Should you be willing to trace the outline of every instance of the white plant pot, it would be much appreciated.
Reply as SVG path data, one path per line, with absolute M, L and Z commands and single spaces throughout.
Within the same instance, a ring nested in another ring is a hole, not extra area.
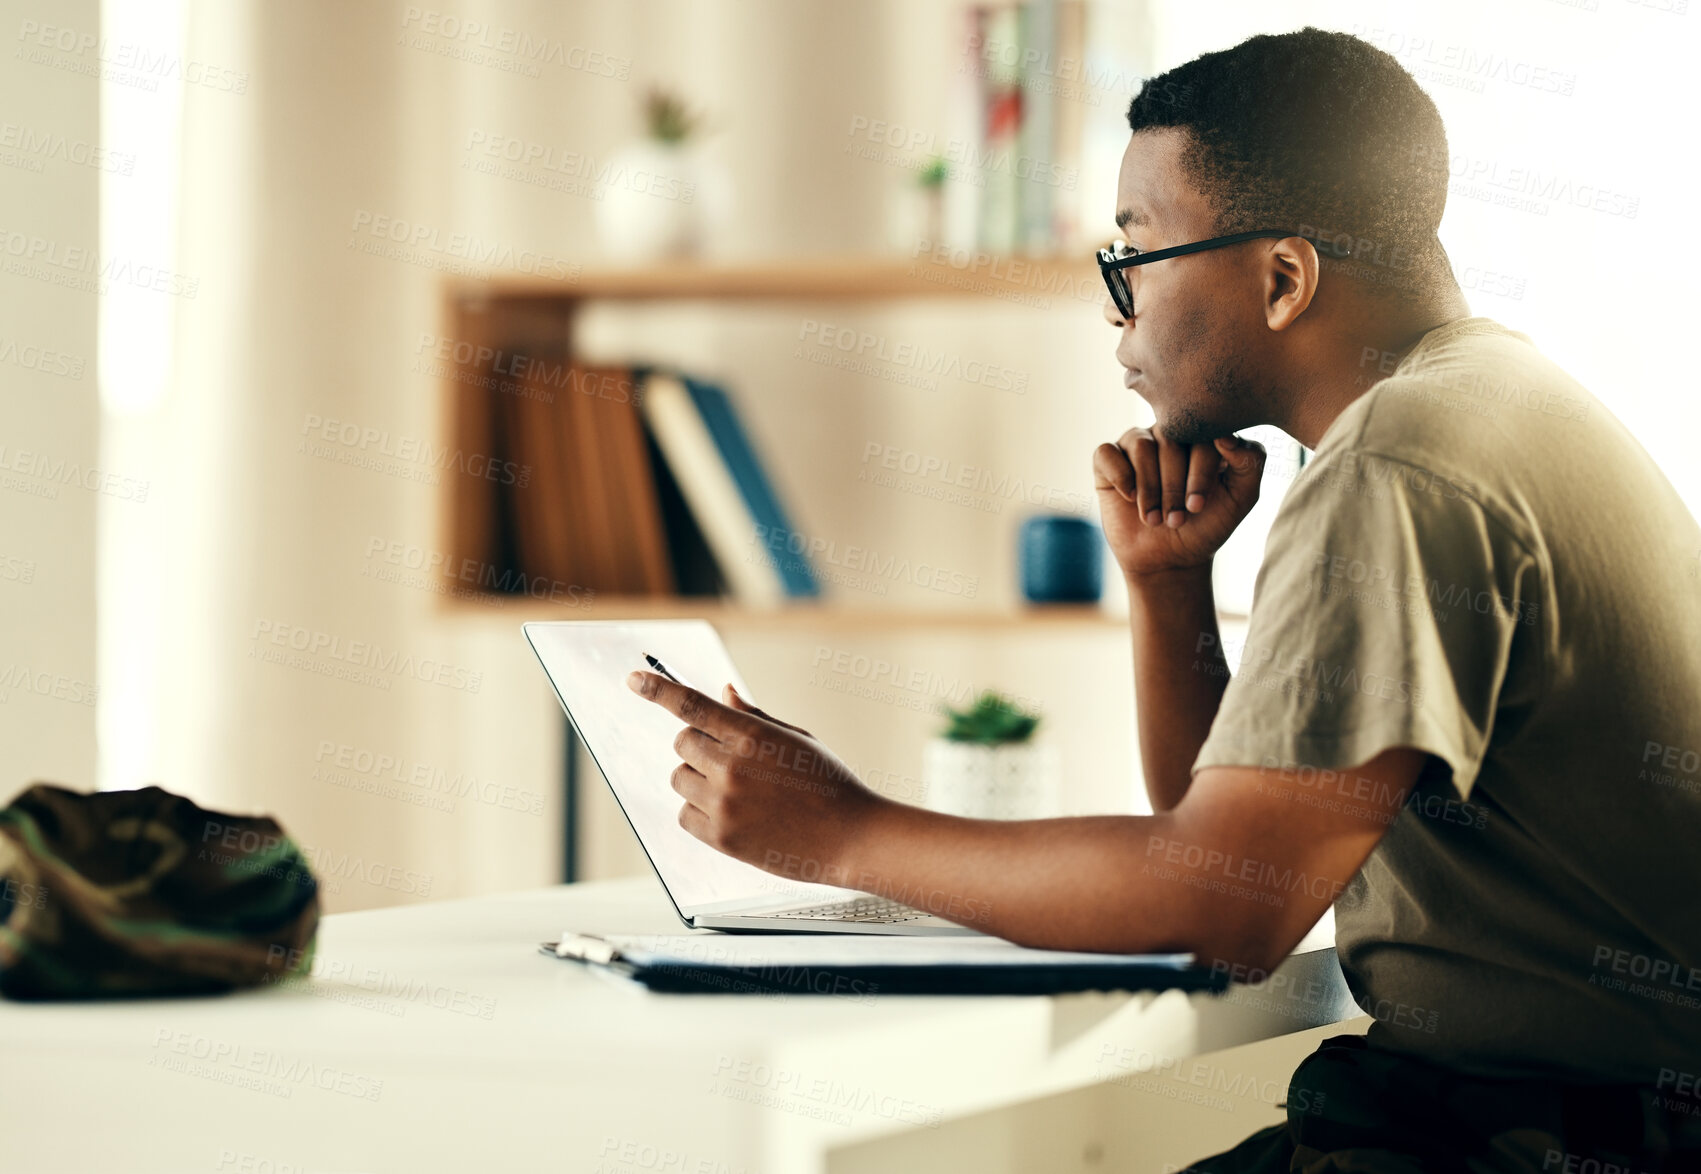
M 597 204 L 597 224 L 603 247 L 613 259 L 630 264 L 650 263 L 667 258 L 694 257 L 704 253 L 727 218 L 731 202 L 731 184 L 723 170 L 692 147 L 646 139 L 626 147 L 610 158 L 603 196 Z
M 988 746 L 936 738 L 927 742 L 924 753 L 924 778 L 928 807 L 937 811 L 983 819 L 1017 819 L 1046 818 L 1060 813 L 1060 785 L 1057 752 L 1051 744 L 1035 742 Z

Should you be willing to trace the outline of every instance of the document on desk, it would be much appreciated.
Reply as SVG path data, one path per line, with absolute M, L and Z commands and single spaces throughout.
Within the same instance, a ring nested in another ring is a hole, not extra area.
M 799 993 L 845 994 L 847 989 L 914 994 L 1046 994 L 1088 990 L 1223 989 L 1227 974 L 1195 966 L 1192 953 L 1122 954 L 1031 949 L 997 938 L 938 938 L 811 934 L 615 934 L 592 937 L 567 931 L 558 942 L 543 942 L 544 953 L 616 969 L 653 990 L 733 993 L 793 990 Z

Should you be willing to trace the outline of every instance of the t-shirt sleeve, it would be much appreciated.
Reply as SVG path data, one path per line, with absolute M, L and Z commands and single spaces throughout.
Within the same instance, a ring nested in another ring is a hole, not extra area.
M 1285 498 L 1270 531 L 1239 662 L 1192 770 L 1219 765 L 1344 769 L 1361 765 L 1389 748 L 1420 748 L 1446 761 L 1461 797 L 1468 798 L 1485 754 L 1518 633 L 1534 631 L 1540 566 L 1521 541 L 1477 503 L 1460 483 L 1411 464 L 1348 449 L 1334 452 L 1305 469 Z M 1223 649 L 1232 665 L 1237 649 Z

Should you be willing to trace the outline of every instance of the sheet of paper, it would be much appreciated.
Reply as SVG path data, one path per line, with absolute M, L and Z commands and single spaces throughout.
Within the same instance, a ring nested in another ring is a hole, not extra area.
M 687 964 L 715 966 L 789 966 L 840 967 L 907 965 L 1142 965 L 1181 970 L 1194 961 L 1191 953 L 1141 954 L 1116 954 L 1028 949 L 994 937 L 942 937 L 828 934 L 630 934 L 600 935 L 626 958 L 638 964 Z

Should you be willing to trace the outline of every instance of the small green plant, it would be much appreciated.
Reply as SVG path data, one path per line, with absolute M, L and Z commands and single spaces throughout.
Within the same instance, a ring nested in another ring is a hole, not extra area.
M 647 91 L 644 102 L 646 124 L 650 138 L 667 143 L 681 143 L 691 135 L 698 125 L 699 118 L 689 110 L 681 98 L 659 87 L 653 86 Z
M 950 720 L 943 736 L 948 740 L 986 745 L 997 745 L 1024 742 L 1031 737 L 1040 720 L 1038 715 L 1027 712 L 1011 699 L 992 690 L 984 690 L 969 708 L 959 711 L 948 706 L 942 707 Z
M 922 188 L 932 190 L 942 188 L 949 175 L 948 167 L 944 157 L 935 155 L 918 170 L 918 183 Z

